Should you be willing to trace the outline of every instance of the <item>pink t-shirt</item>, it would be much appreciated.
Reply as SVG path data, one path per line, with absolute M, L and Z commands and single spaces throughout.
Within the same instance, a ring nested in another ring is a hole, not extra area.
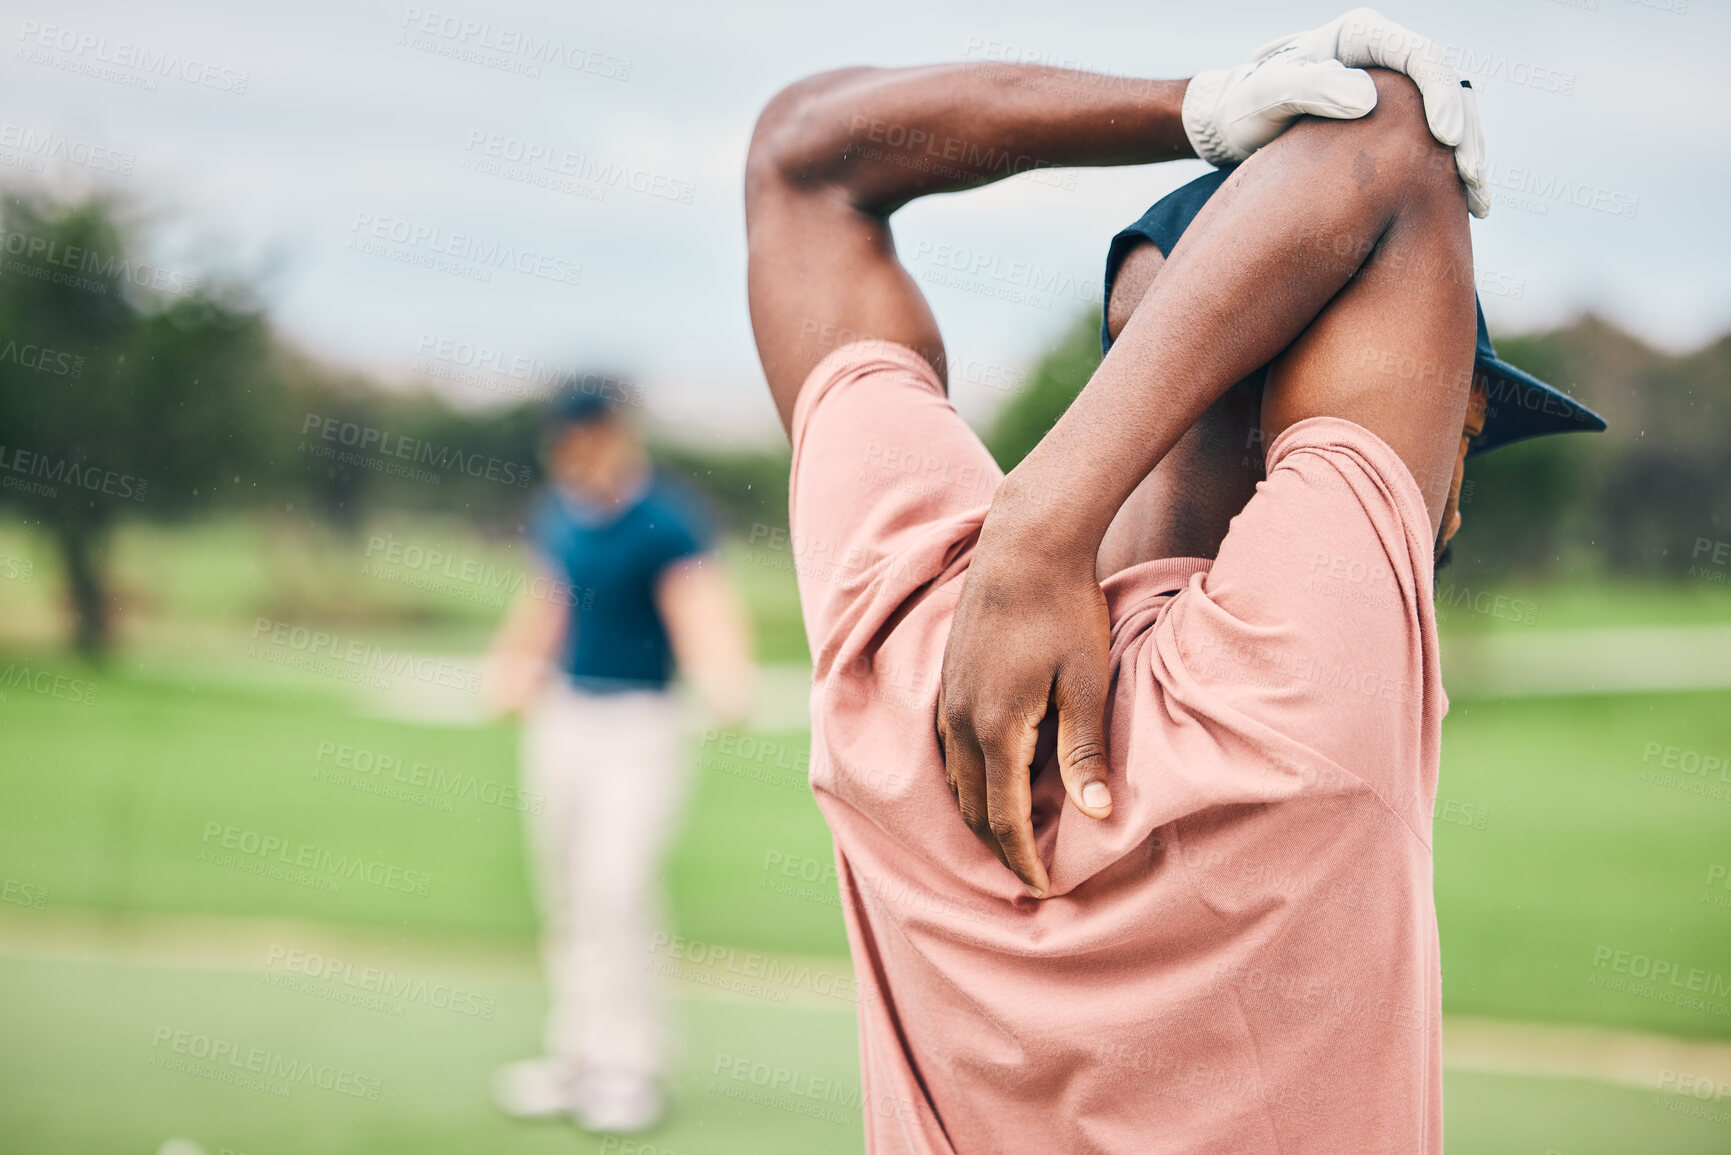
M 843 909 L 860 988 L 862 1098 L 872 1153 L 1401 1153 L 1441 1153 L 1440 995 L 1430 836 L 1444 698 L 1432 614 L 1431 534 L 1420 492 L 1406 467 L 1381 439 L 1351 422 L 1320 417 L 1294 425 L 1268 448 L 1268 478 L 1233 523 L 1217 560 L 1171 559 L 1139 564 L 1104 583 L 1112 624 L 1109 750 L 1113 816 L 1096 822 L 1066 805 L 1055 762 L 1039 767 L 1033 790 L 1035 833 L 1053 888 L 1036 901 L 963 824 L 946 784 L 933 722 L 942 652 L 979 528 L 1001 474 L 923 359 L 901 345 L 864 341 L 835 351 L 810 374 L 793 412 L 792 542 L 813 663 L 811 784 L 835 839 Z

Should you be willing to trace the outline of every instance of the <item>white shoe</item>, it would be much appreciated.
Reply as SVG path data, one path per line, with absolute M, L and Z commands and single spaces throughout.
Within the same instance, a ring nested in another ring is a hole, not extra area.
M 553 1058 L 538 1058 L 512 1063 L 500 1068 L 494 1075 L 492 1089 L 495 1103 L 504 1113 L 521 1118 L 544 1118 L 556 1116 L 573 1109 L 577 1072 L 571 1064 Z
M 657 1081 L 644 1076 L 593 1073 L 579 1076 L 573 1084 L 574 1092 L 571 1109 L 574 1120 L 583 1130 L 599 1133 L 633 1133 L 648 1130 L 661 1120 L 665 1112 L 665 1102 Z

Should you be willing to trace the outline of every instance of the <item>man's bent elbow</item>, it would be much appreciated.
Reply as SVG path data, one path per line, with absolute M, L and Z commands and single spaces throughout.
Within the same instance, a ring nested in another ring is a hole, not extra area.
M 851 67 L 806 77 L 783 88 L 765 105 L 755 125 L 745 165 L 745 195 L 748 220 L 764 192 L 774 186 L 809 186 L 837 179 L 846 163 L 851 136 L 847 117 L 836 96 L 850 79 L 867 70 Z

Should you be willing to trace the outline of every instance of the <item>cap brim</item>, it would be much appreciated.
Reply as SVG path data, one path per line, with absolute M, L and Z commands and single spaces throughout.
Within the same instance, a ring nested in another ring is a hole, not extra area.
M 1608 428 L 1604 419 L 1568 395 L 1498 358 L 1481 356 L 1475 359 L 1475 369 L 1483 376 L 1487 402 L 1486 418 L 1483 431 L 1470 445 L 1469 456 L 1505 445 L 1542 435 L 1573 432 L 1599 432 Z

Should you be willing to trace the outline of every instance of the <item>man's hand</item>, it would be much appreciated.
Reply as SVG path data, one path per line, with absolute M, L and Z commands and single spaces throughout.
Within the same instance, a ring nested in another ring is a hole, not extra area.
M 1279 61 L 1314 62 L 1336 61 L 1352 70 L 1378 66 L 1402 73 L 1414 80 L 1422 95 L 1428 127 L 1436 141 L 1455 150 L 1457 170 L 1466 190 L 1469 212 L 1481 219 L 1489 215 L 1490 202 L 1485 191 L 1486 169 L 1485 147 L 1475 92 L 1455 68 L 1446 63 L 1442 47 L 1365 7 L 1351 10 L 1321 28 L 1288 36 L 1264 46 L 1254 60 L 1266 67 Z M 1186 102 L 1186 128 L 1190 124 Z
M 1370 113 L 1376 105 L 1377 92 L 1369 75 L 1360 69 L 1350 69 L 1333 59 L 1312 60 L 1293 52 L 1261 57 L 1232 69 L 1200 72 L 1189 81 L 1181 111 L 1185 131 L 1198 156 L 1220 168 L 1236 165 L 1281 134 L 1300 116 L 1312 115 L 1337 119 L 1357 119 Z
M 501 624 L 486 659 L 482 683 L 483 702 L 489 714 L 526 716 L 547 682 L 555 658 L 570 626 L 569 608 L 562 600 L 533 594 L 531 590 L 564 588 L 554 574 L 538 564 L 532 574 L 537 580 L 526 583 Z
M 1186 90 L 1181 114 L 1186 134 L 1198 156 L 1220 168 L 1235 165 L 1277 137 L 1301 115 L 1357 120 L 1375 108 L 1377 91 L 1363 68 L 1379 66 L 1408 75 L 1421 90 L 1430 132 L 1441 143 L 1455 150 L 1457 169 L 1465 187 L 1470 213 L 1479 218 L 1487 217 L 1491 206 L 1485 191 L 1486 163 L 1483 136 L 1474 90 L 1446 61 L 1442 48 L 1366 7 L 1349 11 L 1321 28 L 1282 38 L 1262 47 L 1249 63 L 1232 69 L 1197 73 Z
M 710 709 L 718 726 L 744 725 L 753 711 L 757 673 L 753 660 L 749 616 L 716 554 L 703 554 L 670 565 L 657 581 L 654 595 L 682 673 Z
M 1017 514 L 1015 499 L 1001 494 L 981 531 L 947 643 L 942 671 L 937 723 L 948 781 L 966 823 L 1027 886 L 1034 897 L 1043 897 L 1050 885 L 1031 832 L 1031 775 L 1040 724 L 1050 707 L 1058 712 L 1057 752 L 1067 796 L 1085 815 L 1104 819 L 1111 811 L 1103 720 L 1108 681 L 1109 619 L 1104 596 L 1095 578 L 1095 549 L 1066 547 L 1038 518 Z
M 548 672 L 546 663 L 536 656 L 512 653 L 496 653 L 489 656 L 483 669 L 482 688 L 482 701 L 485 712 L 492 717 L 507 716 L 526 717 L 546 684 Z

